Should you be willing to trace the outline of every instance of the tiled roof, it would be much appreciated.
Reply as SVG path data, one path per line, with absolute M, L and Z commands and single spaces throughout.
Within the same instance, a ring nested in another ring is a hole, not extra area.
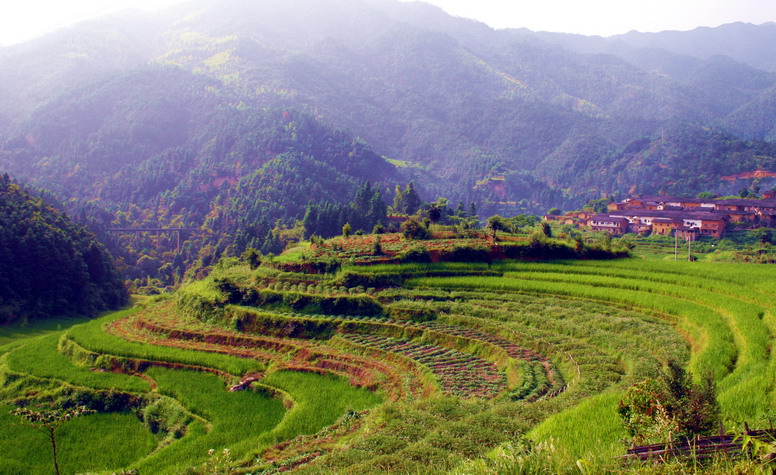
M 724 211 L 708 210 L 710 211 L 686 210 L 651 210 L 640 208 L 632 208 L 611 213 L 611 215 L 619 217 L 631 216 L 635 217 L 668 218 L 706 220 L 715 220 L 726 219 L 730 213 Z
M 618 216 L 608 215 L 596 215 L 592 217 L 591 216 L 590 220 L 595 221 L 601 221 L 618 222 L 622 223 L 623 221 L 627 222 L 628 220 L 626 218 Z

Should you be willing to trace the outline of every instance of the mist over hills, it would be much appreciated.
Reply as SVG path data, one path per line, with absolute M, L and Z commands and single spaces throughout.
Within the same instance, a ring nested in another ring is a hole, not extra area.
M 634 33 L 608 38 L 494 29 L 475 21 L 452 17 L 434 6 L 390 0 L 280 1 L 207 0 L 182 4 L 155 15 L 132 13 L 88 22 L 0 52 L 0 169 L 57 193 L 62 199 L 115 213 L 137 206 L 144 210 L 166 206 L 193 226 L 225 216 L 241 180 L 263 175 L 289 154 L 326 165 L 328 172 L 309 177 L 296 162 L 300 175 L 322 192 L 306 199 L 347 202 L 363 180 L 379 181 L 388 200 L 394 185 L 414 180 L 424 198 L 477 203 L 482 213 L 542 212 L 551 206 L 574 208 L 590 198 L 628 193 L 726 191 L 753 184 L 720 178 L 756 170 L 776 172 L 776 54 L 772 49 L 776 26 L 735 24 L 686 32 Z M 254 214 L 261 220 L 302 218 L 306 202 L 284 203 L 283 183 L 275 182 L 277 189 L 256 202 L 273 211 Z

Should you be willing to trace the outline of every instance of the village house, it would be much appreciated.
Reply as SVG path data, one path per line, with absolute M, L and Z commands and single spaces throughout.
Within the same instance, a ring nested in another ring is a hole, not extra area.
M 627 233 L 630 224 L 627 218 L 622 217 L 618 217 L 602 214 L 593 216 L 588 220 L 588 224 L 591 229 L 595 231 L 604 231 L 614 235 L 621 235 Z
M 647 233 L 654 232 L 654 221 L 660 218 L 659 227 L 662 232 L 666 232 L 666 228 L 677 229 L 683 226 L 696 229 L 700 235 L 707 235 L 717 238 L 721 238 L 726 228 L 729 217 L 726 213 L 713 210 L 699 211 L 697 207 L 690 210 L 677 210 L 671 209 L 667 210 L 631 209 L 610 213 L 610 216 L 626 218 L 630 224 L 628 232 L 637 233 Z
M 745 224 L 755 226 L 776 226 L 776 190 L 771 190 L 763 194 L 764 199 L 725 199 L 689 198 L 670 196 L 657 196 L 633 197 L 606 205 L 609 213 L 590 216 L 582 212 L 572 212 L 562 216 L 546 216 L 545 220 L 554 220 L 569 224 L 576 224 L 586 226 L 595 231 L 604 231 L 617 235 L 632 233 L 670 235 L 675 233 L 687 239 L 694 239 L 698 236 L 709 236 L 721 239 L 730 223 Z
M 681 218 L 654 218 L 652 221 L 652 234 L 661 235 L 671 235 L 675 230 L 683 226 L 683 222 Z

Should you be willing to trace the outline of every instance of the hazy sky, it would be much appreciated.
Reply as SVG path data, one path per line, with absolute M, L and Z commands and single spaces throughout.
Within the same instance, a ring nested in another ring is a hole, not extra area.
M 478 19 L 495 28 L 524 27 L 535 30 L 607 35 L 622 33 L 632 30 L 655 31 L 670 29 L 686 30 L 701 26 L 713 26 L 736 21 L 743 21 L 757 24 L 776 20 L 776 0 L 427 0 L 454 15 Z M 0 5 L 0 44 L 5 45 L 29 39 L 74 22 L 133 6 L 148 10 L 157 9 L 184 0 L 9 0 Z

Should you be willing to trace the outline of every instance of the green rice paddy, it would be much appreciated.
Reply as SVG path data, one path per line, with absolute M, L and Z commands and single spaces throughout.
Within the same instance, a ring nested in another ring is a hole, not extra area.
M 75 419 L 61 428 L 63 473 L 136 469 L 143 473 L 181 473 L 191 469 L 209 471 L 219 463 L 254 471 L 293 468 L 303 473 L 423 472 L 429 468 L 457 473 L 526 470 L 574 473 L 581 465 L 599 470 L 622 470 L 613 457 L 624 452 L 626 435 L 615 410 L 627 386 L 657 374 L 670 359 L 684 364 L 694 377 L 713 376 L 726 427 L 763 426 L 776 414 L 776 358 L 772 351 L 776 325 L 776 271 L 763 265 L 627 260 L 606 261 L 350 266 L 331 276 L 282 273 L 265 267 L 252 271 L 241 265 L 220 266 L 211 277 L 183 288 L 186 298 L 117 313 L 68 328 L 47 324 L 35 329 L 10 329 L 0 334 L 0 397 L 6 401 L 61 401 L 64 394 L 94 394 L 91 400 L 119 395 L 132 406 Z M 8 473 L 48 470 L 47 442 L 4 410 L 0 412 L 0 463 Z M 506 372 L 490 383 L 491 393 L 480 391 L 476 376 L 464 379 L 453 394 L 440 385 L 445 372 L 464 367 L 467 374 Z M 250 303 L 262 284 L 288 297 L 281 306 L 259 308 Z M 305 299 L 337 306 L 335 314 L 296 313 L 294 304 Z M 361 317 L 346 313 L 349 304 L 366 300 L 385 308 L 384 314 Z M 223 308 L 198 321 L 187 305 L 190 301 Z M 111 436 L 130 433 L 126 449 L 111 451 Z M 227 389 L 248 374 L 258 380 L 240 392 Z M 234 330 L 239 325 L 254 333 L 256 347 Z M 89 434 L 88 439 L 72 443 L 76 429 Z M 183 332 L 153 330 L 177 325 Z M 228 449 L 228 461 L 214 459 Z M 159 318 L 160 326 L 139 325 Z

